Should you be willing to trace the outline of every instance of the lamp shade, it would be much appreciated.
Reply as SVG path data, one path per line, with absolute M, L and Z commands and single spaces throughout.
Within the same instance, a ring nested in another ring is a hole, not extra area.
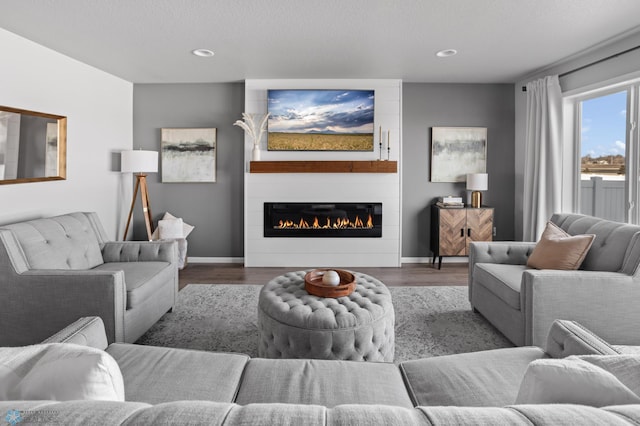
M 156 173 L 158 170 L 158 151 L 135 150 L 121 151 L 121 172 L 128 173 Z
M 466 190 L 477 191 L 484 191 L 488 189 L 488 173 L 473 173 L 471 174 L 467 174 L 466 181 L 467 181 L 466 186 Z

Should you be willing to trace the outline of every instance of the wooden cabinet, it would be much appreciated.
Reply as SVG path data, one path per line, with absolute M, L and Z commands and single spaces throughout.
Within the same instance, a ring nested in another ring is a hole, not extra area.
M 433 253 L 432 264 L 435 264 L 436 257 L 440 257 L 438 268 L 440 270 L 443 256 L 467 256 L 470 242 L 475 241 L 491 241 L 493 234 L 493 208 L 489 207 L 473 208 L 469 207 L 461 208 L 442 208 L 434 204 L 432 208 L 431 227 L 431 249 Z

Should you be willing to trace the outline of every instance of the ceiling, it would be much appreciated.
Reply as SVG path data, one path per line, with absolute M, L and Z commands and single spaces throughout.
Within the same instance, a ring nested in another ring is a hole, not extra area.
M 0 27 L 83 62 L 134 83 L 226 82 L 262 78 L 397 78 L 409 82 L 508 83 L 572 55 L 624 34 L 639 31 L 640 1 L 635 0 L 237 0 L 2 0 Z M 212 49 L 216 55 L 206 58 L 194 56 L 191 51 L 198 48 Z M 434 54 L 441 49 L 457 49 L 459 54 L 440 59 Z

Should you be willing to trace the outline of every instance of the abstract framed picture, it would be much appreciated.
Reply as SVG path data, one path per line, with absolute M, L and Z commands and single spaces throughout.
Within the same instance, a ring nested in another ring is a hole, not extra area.
M 431 182 L 466 182 L 466 173 L 486 173 L 487 128 L 483 127 L 432 127 L 431 164 Z
M 374 90 L 318 90 L 312 89 L 272 90 L 267 90 L 268 102 L 267 107 L 269 115 L 268 122 L 268 138 L 267 147 L 269 151 L 374 151 Z
M 200 182 L 209 183 L 216 182 L 216 159 L 217 155 L 216 142 L 216 128 L 161 128 L 162 183 L 195 183 Z
M 46 128 L 46 137 L 45 160 L 45 177 L 58 176 L 58 166 L 59 162 L 58 155 L 58 123 L 47 123 Z

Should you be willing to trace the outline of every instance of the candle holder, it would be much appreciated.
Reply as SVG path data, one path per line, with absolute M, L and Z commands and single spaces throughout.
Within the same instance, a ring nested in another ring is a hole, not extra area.
M 390 130 L 388 130 L 387 137 L 387 157 L 386 161 L 389 161 L 390 157 Z
M 381 161 L 382 159 L 382 151 L 383 147 L 382 140 L 382 128 L 380 125 L 379 132 L 379 157 L 378 161 Z

